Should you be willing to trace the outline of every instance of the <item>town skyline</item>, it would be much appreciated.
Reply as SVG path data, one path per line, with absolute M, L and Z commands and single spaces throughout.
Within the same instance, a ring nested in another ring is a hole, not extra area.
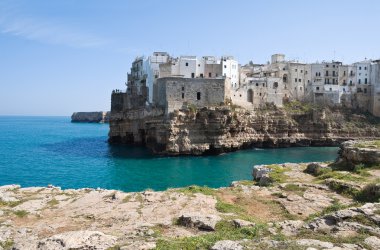
M 57 3 L 46 1 L 37 1 L 33 3 L 26 1 L 1 1 L 0 6 L 0 41 L 1 45 L 0 72 L 0 115 L 69 115 L 75 111 L 109 110 L 111 91 L 126 81 L 129 66 L 136 56 L 149 55 L 155 51 L 167 51 L 174 55 L 232 55 L 243 65 L 251 61 L 263 64 L 270 60 L 270 55 L 277 53 L 286 54 L 288 60 L 296 60 L 307 63 L 336 60 L 347 64 L 368 59 L 378 59 L 380 55 L 377 44 L 380 38 L 376 32 L 377 14 L 380 10 L 380 4 L 375 1 L 363 1 L 359 4 L 353 1 L 338 1 L 334 2 L 322 1 L 315 2 L 293 1 L 285 3 L 278 1 L 261 2 L 241 1 L 234 4 L 224 1 L 202 3 L 203 8 L 199 8 L 201 1 L 186 2 L 179 5 L 172 1 L 148 1 L 137 3 L 120 1 L 110 5 L 100 1 L 84 2 L 68 1 Z M 311 15 L 317 11 L 322 11 L 323 15 Z

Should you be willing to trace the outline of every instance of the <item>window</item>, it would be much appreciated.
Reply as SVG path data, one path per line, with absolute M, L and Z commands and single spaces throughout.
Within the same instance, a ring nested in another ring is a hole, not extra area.
M 359 78 L 358 83 L 361 84 L 361 79 L 360 80 Z
M 295 82 L 297 82 L 297 78 L 295 78 Z
M 210 79 L 212 77 L 212 73 L 210 71 L 208 75 L 209 77 Z
M 319 90 L 319 87 L 316 87 L 316 90 Z
M 285 68 L 282 69 L 285 71 Z
M 353 83 L 351 79 L 350 81 L 350 85 L 352 86 L 352 82 Z
M 361 70 L 361 67 L 359 67 L 359 70 Z
M 367 89 L 365 87 L 364 92 L 365 93 L 367 93 Z
M 191 78 L 195 78 L 195 73 L 191 73 Z
M 182 99 L 184 99 L 184 93 L 182 93 Z
M 316 76 L 318 76 L 318 72 L 316 72 Z
M 185 89 L 185 87 L 182 87 L 182 91 L 186 90 Z
M 295 72 L 297 72 L 297 69 L 295 69 Z
M 345 76 L 346 75 L 346 71 L 345 70 L 343 75 Z
M 273 87 L 273 88 L 277 88 L 278 86 L 278 82 L 274 82 Z
M 224 68 L 227 68 L 227 65 L 224 65 Z
M 218 74 L 216 72 L 215 77 L 218 77 Z
M 259 86 L 258 82 L 257 84 L 256 82 L 256 86 Z
M 326 76 L 328 76 L 328 71 L 326 71 Z
M 198 67 L 200 67 L 200 64 L 198 64 Z
M 301 73 L 303 73 L 303 70 L 301 70 Z
M 364 70 L 367 70 L 367 67 L 364 67 Z
M 204 77 L 203 74 L 200 74 L 200 77 L 203 78 Z
M 332 91 L 332 88 L 329 88 L 330 91 Z
M 333 68 L 335 68 L 335 65 L 333 65 Z
M 297 79 L 299 80 L 300 83 L 301 81 L 301 79 Z
M 367 78 L 365 78 L 365 84 L 367 84 Z
M 186 62 L 185 66 L 188 66 L 188 62 Z
M 247 101 L 253 103 L 253 90 L 251 89 L 250 88 L 247 92 Z
M 197 100 L 200 100 L 201 98 L 201 92 L 197 92 Z

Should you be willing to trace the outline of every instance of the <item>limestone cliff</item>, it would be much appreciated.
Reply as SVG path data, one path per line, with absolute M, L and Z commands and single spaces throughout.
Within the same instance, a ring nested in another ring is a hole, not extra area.
M 278 147 L 301 146 L 330 146 L 337 145 L 344 140 L 363 138 L 375 138 L 380 137 L 380 126 L 378 121 L 365 115 L 353 114 L 350 110 L 319 108 L 299 109 L 293 107 L 280 109 L 273 107 L 252 111 L 225 106 L 219 107 L 207 107 L 200 109 L 188 108 L 165 115 L 163 111 L 156 109 L 144 109 L 121 112 L 111 112 L 109 140 L 112 143 L 124 143 L 145 145 L 157 154 L 175 155 L 188 154 L 196 155 L 205 154 L 216 154 L 251 147 Z
M 97 123 L 105 123 L 109 121 L 109 113 L 111 112 L 104 112 L 101 111 L 97 112 L 74 112 L 71 117 L 71 121 L 74 122 L 85 122 L 92 123 L 90 122 Z

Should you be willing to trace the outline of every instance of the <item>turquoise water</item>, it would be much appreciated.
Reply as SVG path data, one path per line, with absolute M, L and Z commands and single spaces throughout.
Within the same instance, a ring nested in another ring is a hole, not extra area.
M 111 146 L 107 144 L 108 124 L 87 124 L 71 123 L 69 117 L 20 117 L 0 116 L 0 185 L 17 183 L 23 186 L 44 186 L 51 184 L 65 188 L 97 187 L 130 191 L 139 191 L 149 188 L 156 190 L 161 190 L 171 187 L 180 187 L 194 184 L 214 187 L 227 186 L 234 180 L 251 179 L 251 169 L 253 164 L 263 164 L 289 162 L 301 162 L 334 160 L 338 149 L 330 147 L 312 148 L 299 148 L 247 150 L 216 156 L 194 157 L 155 157 L 149 154 L 144 148 L 127 146 Z

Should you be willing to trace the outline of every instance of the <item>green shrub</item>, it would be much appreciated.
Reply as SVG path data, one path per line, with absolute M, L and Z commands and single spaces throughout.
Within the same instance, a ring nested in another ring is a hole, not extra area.
M 222 221 L 217 223 L 215 232 L 210 233 L 192 237 L 188 237 L 173 239 L 159 239 L 155 248 L 159 250 L 166 249 L 180 249 L 184 250 L 203 249 L 208 249 L 214 245 L 216 241 L 225 240 L 231 240 L 252 239 L 260 237 L 265 231 L 265 225 L 258 225 L 254 227 L 246 228 L 237 228 L 230 222 L 226 221 Z
M 216 191 L 215 189 L 210 188 L 206 186 L 201 186 L 193 185 L 184 188 L 174 189 L 174 191 L 182 193 L 189 194 L 201 193 L 207 195 L 215 195 Z
M 22 218 L 28 215 L 29 213 L 27 211 L 23 210 L 18 210 L 13 212 L 17 217 Z
M 380 202 L 380 185 L 377 181 L 376 183 L 372 183 L 367 185 L 359 192 L 355 195 L 355 199 L 362 202 Z

